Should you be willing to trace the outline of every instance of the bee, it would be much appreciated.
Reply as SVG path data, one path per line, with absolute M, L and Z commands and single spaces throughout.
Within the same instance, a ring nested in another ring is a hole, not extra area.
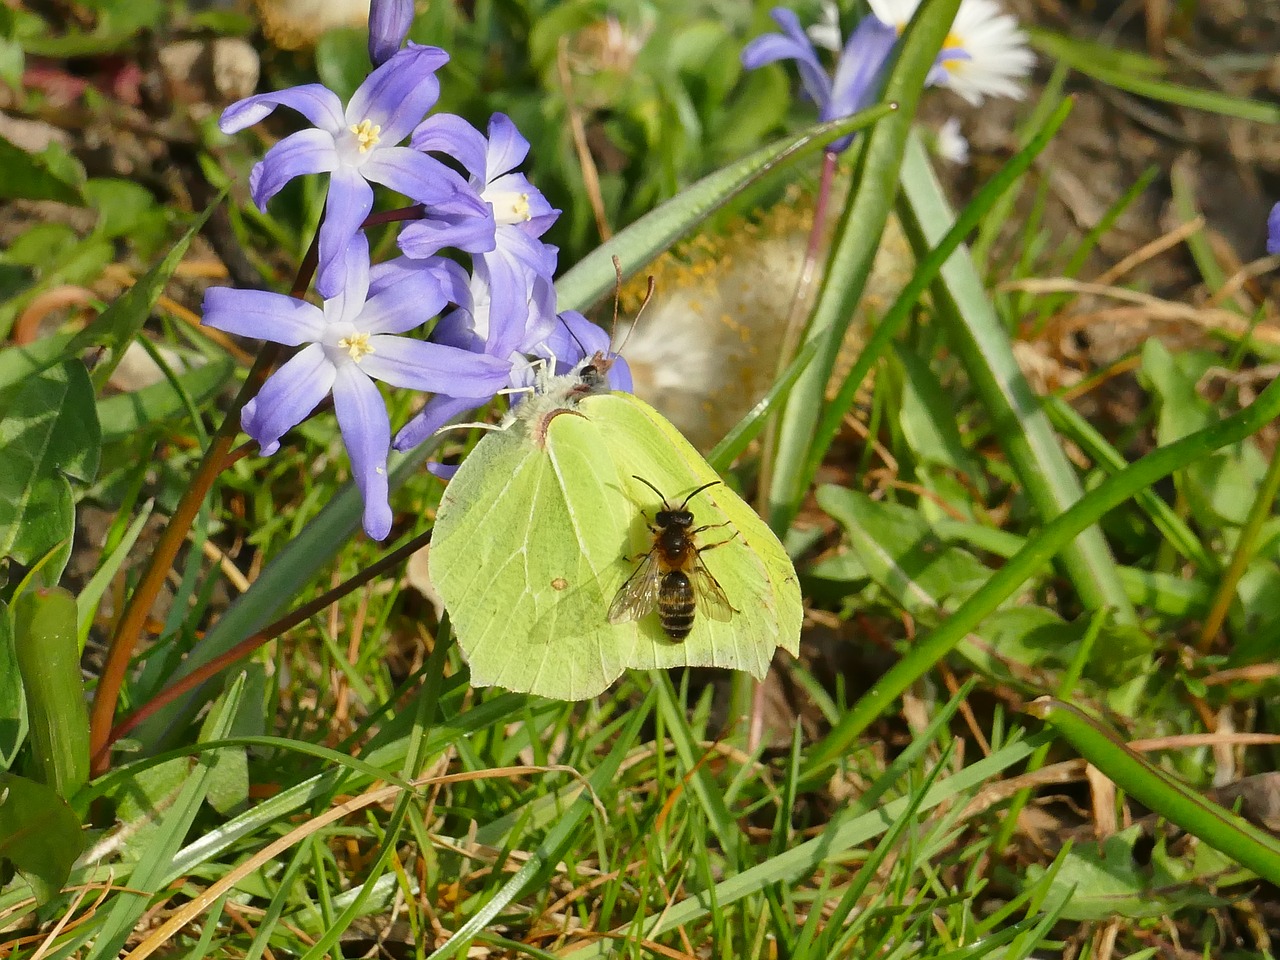
M 647 527 L 653 538 L 651 548 L 617 592 L 608 611 L 608 621 L 615 624 L 644 617 L 656 608 L 662 628 L 672 641 L 682 641 L 690 634 L 697 612 L 718 621 L 728 621 L 736 611 L 719 584 L 700 558 L 701 553 L 722 545 L 728 540 L 702 547 L 697 546 L 696 535 L 724 524 L 693 528 L 694 518 L 687 505 L 696 494 L 720 482 L 712 481 L 693 490 L 678 507 L 672 505 L 656 487 L 643 478 L 634 476 L 658 495 L 663 504 Z

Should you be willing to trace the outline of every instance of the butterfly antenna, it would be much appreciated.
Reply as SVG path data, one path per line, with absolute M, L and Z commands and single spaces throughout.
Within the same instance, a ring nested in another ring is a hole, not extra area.
M 617 348 L 613 351 L 615 355 L 621 355 L 642 314 L 652 298 L 656 288 L 656 282 L 653 276 L 649 276 L 647 290 L 644 300 L 634 316 Z M 615 269 L 615 297 L 613 321 L 611 334 L 616 337 L 620 305 L 620 294 L 623 281 L 623 276 L 620 260 L 615 254 L 612 259 Z
M 637 475 L 633 475 L 633 479 L 639 480 L 642 483 L 649 487 L 658 496 L 665 506 L 667 504 L 667 500 L 662 492 L 655 486 L 647 480 Z
M 698 487 L 686 496 L 680 508 L 683 511 L 691 499 L 697 494 L 715 485 L 722 483 L 722 481 L 718 479 L 706 483 Z

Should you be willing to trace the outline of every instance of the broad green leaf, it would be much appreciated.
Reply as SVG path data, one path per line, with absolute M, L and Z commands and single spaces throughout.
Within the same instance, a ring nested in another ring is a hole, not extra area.
M 164 258 L 139 278 L 135 284 L 81 331 L 72 341 L 68 349 L 74 351 L 100 346 L 108 347 L 110 353 L 95 366 L 93 376 L 95 385 L 101 388 L 119 363 L 128 345 L 138 334 L 173 273 L 185 255 L 191 241 L 221 200 L 219 196 L 192 224 L 176 242 Z
M 80 668 L 75 598 L 63 587 L 31 590 L 19 596 L 12 605 L 14 649 L 26 697 L 34 766 L 41 780 L 69 801 L 89 777 L 89 720 Z
M 162 420 L 187 414 L 187 406 L 182 396 L 167 379 L 133 392 L 118 394 L 99 400 L 97 405 L 103 441 L 108 442 L 127 439 L 139 431 L 154 426 Z M 234 361 L 228 357 L 222 357 L 178 373 L 177 380 L 193 402 L 199 404 L 214 396 L 230 377 L 234 368 Z
M 817 490 L 818 504 L 841 524 L 862 564 L 874 580 L 902 609 L 927 622 L 935 622 L 950 603 L 964 599 L 992 573 L 975 557 L 962 549 L 939 542 L 919 512 L 898 504 L 878 502 L 858 491 L 827 485 Z
M 60 542 L 69 540 L 73 529 L 74 509 L 69 477 L 87 483 L 97 472 L 100 440 L 92 387 L 82 362 L 65 361 L 0 392 L 0 449 L 5 453 L 0 459 L 0 558 L 7 555 L 28 566 Z
M 0 137 L 0 167 L 5 173 L 0 179 L 0 199 L 50 200 L 73 205 L 80 205 L 82 201 L 78 184 L 60 169 L 64 164 L 60 162 L 65 153 L 61 148 L 55 146 L 40 153 L 29 153 Z
M 7 770 L 11 768 L 18 751 L 26 739 L 28 732 L 26 701 L 14 647 L 12 623 L 9 607 L 0 601 L 0 769 Z
M 1215 895 L 1213 889 L 1232 879 L 1228 874 L 1234 871 L 1236 883 L 1249 877 L 1207 845 L 1195 843 L 1189 861 L 1172 856 L 1161 836 L 1147 857 L 1134 850 L 1136 840 L 1150 837 L 1149 827 L 1137 825 L 1112 835 L 1100 844 L 1078 844 L 1072 847 L 1051 882 L 1047 903 L 1061 905 L 1063 919 L 1081 921 L 1107 920 L 1116 917 L 1133 919 L 1176 915 L 1178 910 L 1193 907 L 1211 908 L 1227 904 L 1233 898 Z M 1046 871 L 1039 864 L 1031 864 L 1026 872 L 1026 882 L 1037 883 Z
M 50 787 L 10 773 L 0 773 L 0 862 L 9 861 L 30 885 L 38 903 L 46 903 L 63 887 L 73 864 L 84 848 L 84 838 L 79 820 L 68 804 Z
M 43 338 L 28 345 L 10 347 L 0 351 L 0 394 L 8 387 L 33 374 L 49 368 L 66 355 L 68 345 L 75 335 L 71 333 L 63 333 Z

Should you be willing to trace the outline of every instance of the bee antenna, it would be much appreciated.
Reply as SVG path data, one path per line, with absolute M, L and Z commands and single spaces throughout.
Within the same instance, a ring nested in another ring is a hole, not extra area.
M 638 480 L 654 491 L 663 502 L 664 506 L 667 502 L 665 495 L 655 486 L 647 480 L 637 475 L 632 475 L 634 479 Z
M 681 505 L 681 510 L 685 509 L 689 501 L 697 494 L 715 485 L 722 483 L 722 481 L 718 479 L 704 484 L 698 487 L 689 494 L 687 496 Z

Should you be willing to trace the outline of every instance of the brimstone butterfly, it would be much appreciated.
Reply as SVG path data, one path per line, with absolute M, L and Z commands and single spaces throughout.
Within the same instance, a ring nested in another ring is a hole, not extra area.
M 720 478 L 686 439 L 653 408 L 631 394 L 608 392 L 601 370 L 610 362 L 597 354 L 563 377 L 543 376 L 533 395 L 514 408 L 501 429 L 484 436 L 463 462 L 445 490 L 437 515 L 429 558 L 429 572 L 448 612 L 475 686 L 495 686 L 565 700 L 587 699 L 602 692 L 627 669 L 709 666 L 744 670 L 762 679 L 778 646 L 796 654 L 803 611 L 796 572 L 782 545 L 755 512 L 726 486 L 715 483 L 697 495 L 696 507 L 699 525 L 722 525 L 732 540 L 707 553 L 706 565 L 736 612 L 727 620 L 700 616 L 683 642 L 667 637 L 656 615 L 610 623 L 609 610 L 620 587 L 635 571 L 636 561 L 654 545 L 644 514 L 653 509 L 653 494 L 636 476 L 678 499 Z

